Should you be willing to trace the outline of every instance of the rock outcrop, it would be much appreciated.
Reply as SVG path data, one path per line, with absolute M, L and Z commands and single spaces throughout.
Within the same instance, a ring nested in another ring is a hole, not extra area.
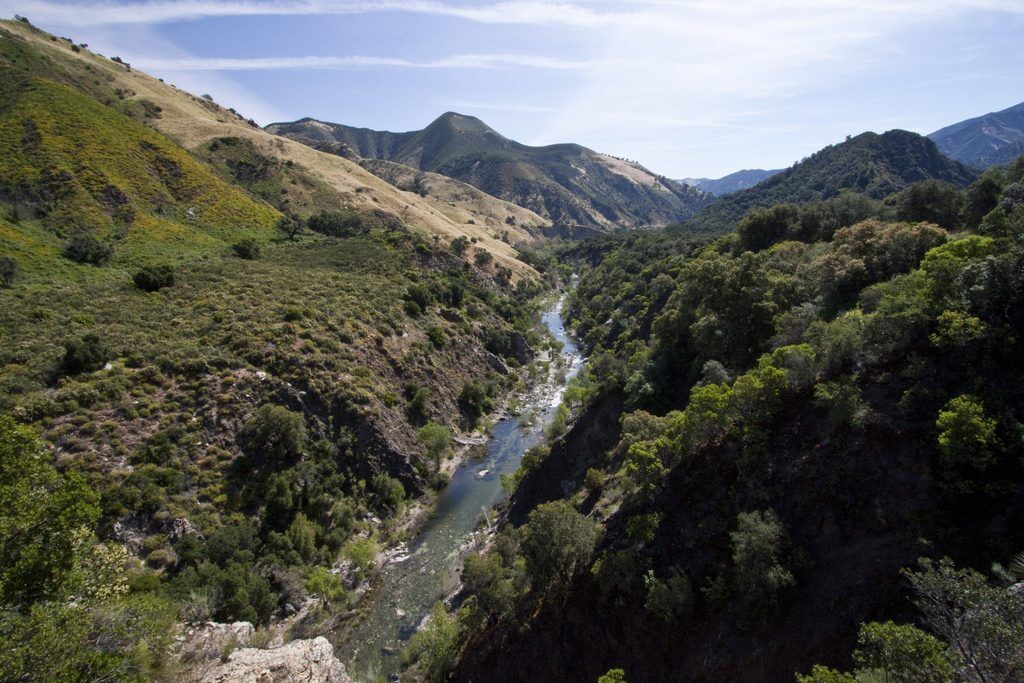
M 234 651 L 228 656 L 227 661 L 207 671 L 201 679 L 201 683 L 290 683 L 294 682 L 313 683 L 351 683 L 352 679 L 347 675 L 343 664 L 334 656 L 333 647 L 323 636 L 310 640 L 295 640 L 281 647 L 270 649 L 245 648 Z

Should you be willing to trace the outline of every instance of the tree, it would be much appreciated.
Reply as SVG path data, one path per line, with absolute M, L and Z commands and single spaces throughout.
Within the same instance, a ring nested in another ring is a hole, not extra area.
M 18 276 L 19 269 L 17 261 L 13 258 L 8 256 L 0 256 L 0 287 L 6 288 L 12 286 Z
M 64 245 L 64 255 L 75 262 L 94 265 L 103 265 L 110 260 L 114 252 L 114 247 L 103 242 L 93 235 L 85 232 L 76 232 Z
M 961 395 L 950 400 L 939 414 L 936 425 L 939 430 L 938 443 L 944 467 L 951 469 L 961 465 L 967 465 L 973 469 L 984 470 L 992 461 L 994 457 L 993 450 L 996 444 L 996 420 L 985 417 L 983 406 L 976 397 Z
M 328 568 L 321 566 L 316 566 L 310 572 L 306 580 L 306 589 L 309 593 L 319 596 L 322 606 L 344 599 L 346 593 L 343 583 L 340 577 L 332 573 Z
M 763 614 L 774 607 L 782 590 L 795 584 L 794 576 L 781 563 L 785 531 L 773 510 L 740 513 L 737 517 L 736 529 L 730 534 L 732 545 L 735 581 L 740 592 L 747 603 Z
M 560 500 L 539 505 L 530 513 L 521 546 L 526 562 L 526 569 L 535 587 L 542 590 L 553 585 L 564 585 L 572 576 L 577 568 L 588 561 L 597 540 L 598 533 L 595 524 L 565 501 Z
M 858 676 L 868 672 L 881 673 L 884 680 L 894 683 L 927 683 L 951 680 L 953 673 L 953 664 L 945 644 L 928 634 L 910 625 L 899 625 L 889 621 L 882 623 L 870 623 L 862 625 L 858 639 L 859 648 L 854 652 L 854 660 L 858 666 Z
M 308 227 L 315 232 L 335 237 L 347 238 L 360 236 L 369 233 L 371 225 L 364 214 L 354 210 L 345 210 L 343 211 L 326 211 L 311 215 L 307 222 Z
M 304 449 L 306 436 L 305 423 L 302 414 L 274 404 L 267 404 L 260 407 L 246 423 L 243 429 L 243 435 L 247 438 L 249 447 L 268 457 L 278 461 L 296 457 Z
M 904 571 L 916 594 L 915 603 L 922 614 L 926 625 L 949 645 L 959 664 L 957 668 L 966 673 L 965 680 L 978 681 L 1014 681 L 1024 679 L 1024 602 L 1017 593 L 1007 589 L 990 586 L 983 575 L 969 569 L 957 569 L 948 558 L 937 562 L 921 560 L 919 571 Z
M 493 262 L 493 256 L 489 251 L 482 249 L 477 249 L 474 253 L 474 261 L 477 266 L 481 268 L 485 268 Z
M 445 680 L 448 672 L 454 663 L 459 650 L 459 624 L 457 619 L 446 611 L 443 603 L 438 603 L 432 610 L 429 621 L 413 635 L 410 644 L 410 651 L 423 667 L 425 680 L 436 682 Z
M 64 343 L 65 352 L 61 364 L 61 369 L 65 374 L 72 375 L 96 371 L 104 366 L 108 355 L 108 350 L 99 336 L 93 333 L 89 333 L 77 340 L 70 340 Z
M 611 669 L 603 675 L 599 677 L 597 683 L 626 683 L 625 673 L 623 669 Z
M 240 258 L 247 260 L 255 260 L 259 258 L 261 253 L 261 247 L 259 242 L 252 238 L 244 238 L 232 246 L 234 253 Z
M 287 530 L 286 535 L 292 546 L 304 562 L 309 562 L 316 553 L 316 526 L 300 511 L 296 516 Z
M 435 469 L 440 469 L 442 459 L 447 457 L 451 453 L 453 440 L 451 433 L 447 428 L 434 422 L 430 422 L 419 430 L 417 440 L 424 448 L 428 457 L 434 461 Z
M 450 248 L 453 253 L 458 256 L 464 255 L 469 246 L 470 242 L 469 239 L 464 236 L 460 236 L 453 239 L 450 244 Z
M 50 463 L 50 458 L 31 429 L 16 424 L 11 418 L 0 415 L 0 549 L 0 606 L 27 608 L 38 601 L 60 595 L 65 590 L 75 568 L 81 542 L 81 529 L 92 529 L 99 516 L 98 497 L 77 474 L 59 474 Z
M 301 218 L 287 213 L 280 218 L 277 224 L 277 229 L 286 235 L 289 240 L 294 240 L 297 235 L 302 231 L 305 226 Z
M 960 192 L 954 185 L 933 179 L 927 179 L 913 184 L 896 196 L 896 209 L 897 219 L 901 221 L 934 223 L 944 228 L 953 229 L 959 225 L 962 200 Z

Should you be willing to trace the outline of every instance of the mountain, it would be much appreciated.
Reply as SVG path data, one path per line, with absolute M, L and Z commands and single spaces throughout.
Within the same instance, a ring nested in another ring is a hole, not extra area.
M 867 132 L 840 143 L 826 147 L 788 169 L 769 178 L 748 189 L 728 195 L 706 208 L 685 224 L 694 231 L 720 233 L 728 231 L 749 211 L 782 203 L 798 203 L 827 199 L 847 190 L 875 199 L 881 199 L 920 180 L 937 179 L 965 188 L 977 175 L 975 171 L 942 155 L 934 142 L 922 136 L 904 130 L 892 130 L 882 134 Z
M 635 227 L 667 224 L 686 219 L 709 202 L 709 197 L 700 191 L 655 174 L 636 163 L 601 154 L 576 144 L 558 144 L 540 147 L 527 146 L 504 137 L 475 117 L 447 112 L 420 131 L 394 133 L 347 126 L 306 118 L 295 122 L 270 124 L 266 130 L 346 157 L 392 161 L 424 171 L 430 171 L 463 181 L 489 194 L 530 209 L 559 226 L 607 229 L 618 226 Z
M 1001 111 L 990 113 L 945 127 L 928 135 L 947 156 L 976 168 L 987 168 L 994 165 L 1004 165 L 1024 154 L 1024 101 Z
M 752 187 L 762 181 L 779 173 L 784 169 L 765 170 L 761 169 L 744 169 L 716 179 L 704 178 L 692 178 L 682 179 L 678 182 L 694 187 L 714 196 L 722 196 Z

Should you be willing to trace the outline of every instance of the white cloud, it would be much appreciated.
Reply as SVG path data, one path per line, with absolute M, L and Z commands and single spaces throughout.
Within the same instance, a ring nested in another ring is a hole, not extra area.
M 553 24 L 584 27 L 598 27 L 642 19 L 642 15 L 631 12 L 597 12 L 578 3 L 535 0 L 515 0 L 484 5 L 451 4 L 429 0 L 382 0 L 358 2 L 323 0 L 274 1 L 240 0 L 222 2 L 206 0 L 136 2 L 121 4 L 109 2 L 85 2 L 68 5 L 45 0 L 25 0 L 18 3 L 19 11 L 38 21 L 72 23 L 78 25 L 126 24 L 151 24 L 192 20 L 209 17 L 273 16 L 278 15 L 332 15 L 382 13 L 406 13 L 453 17 L 480 23 L 495 24 Z
M 381 67 L 425 69 L 498 69 L 515 67 L 560 70 L 571 70 L 584 69 L 593 66 L 593 62 L 565 60 L 543 56 L 508 54 L 462 54 L 432 60 L 418 61 L 388 57 L 360 56 L 315 56 L 293 57 L 227 58 L 199 58 L 193 57 L 168 59 L 148 57 L 137 58 L 134 63 L 137 67 L 154 71 L 172 70 L 177 71 L 232 71 L 318 69 L 354 70 Z

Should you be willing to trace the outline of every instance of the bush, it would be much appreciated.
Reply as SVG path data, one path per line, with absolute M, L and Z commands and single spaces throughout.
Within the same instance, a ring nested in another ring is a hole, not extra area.
M 735 532 L 731 532 L 735 578 L 740 593 L 747 603 L 762 613 L 774 607 L 782 590 L 795 584 L 794 576 L 782 565 L 781 561 L 785 539 L 785 530 L 773 510 L 739 513 Z
M 85 335 L 81 339 L 67 341 L 64 345 L 65 352 L 61 364 L 61 371 L 67 375 L 72 375 L 96 371 L 103 367 L 107 359 L 108 351 L 105 345 L 98 335 L 90 333 Z
M 464 255 L 470 244 L 469 240 L 463 235 L 452 240 L 450 244 L 450 248 L 453 253 L 459 256 Z
M 76 262 L 85 264 L 100 265 L 107 263 L 113 257 L 114 247 L 103 242 L 93 235 L 85 232 L 77 232 L 64 244 L 64 256 Z
M 268 404 L 260 407 L 244 426 L 243 433 L 247 438 L 249 447 L 279 461 L 297 456 L 304 449 L 306 436 L 305 423 L 303 415 L 278 405 Z
M 431 613 L 431 617 L 427 624 L 413 635 L 409 645 L 412 656 L 416 658 L 424 669 L 425 680 L 435 682 L 445 681 L 459 651 L 459 621 L 453 616 L 448 614 L 443 604 L 438 602 Z
M 470 420 L 474 421 L 486 413 L 491 409 L 491 401 L 487 389 L 481 382 L 467 382 L 461 390 L 458 399 L 459 405 Z
M 365 215 L 353 210 L 345 211 L 321 212 L 310 217 L 307 222 L 309 229 L 322 234 L 335 237 L 353 237 L 368 234 L 372 225 Z
M 134 284 L 141 290 L 149 292 L 154 292 L 174 284 L 175 278 L 173 268 L 169 265 L 156 265 L 146 267 L 136 273 L 133 277 Z
M 477 266 L 483 268 L 487 266 L 493 262 L 493 255 L 488 251 L 480 249 L 477 249 L 474 254 L 474 261 Z
M 996 443 L 995 429 L 996 421 L 985 416 L 984 409 L 979 400 L 974 397 L 963 395 L 950 400 L 939 414 L 936 425 L 939 430 L 938 443 L 942 458 L 943 466 L 950 469 L 962 465 L 967 465 L 974 469 L 984 470 L 993 460 L 993 450 Z
M 246 260 L 255 260 L 259 258 L 261 253 L 261 247 L 258 241 L 252 238 L 246 238 L 233 245 L 232 249 L 237 256 Z
M 2 256 L 0 259 L 0 287 L 10 287 L 18 277 L 19 268 L 16 260 L 8 256 Z

